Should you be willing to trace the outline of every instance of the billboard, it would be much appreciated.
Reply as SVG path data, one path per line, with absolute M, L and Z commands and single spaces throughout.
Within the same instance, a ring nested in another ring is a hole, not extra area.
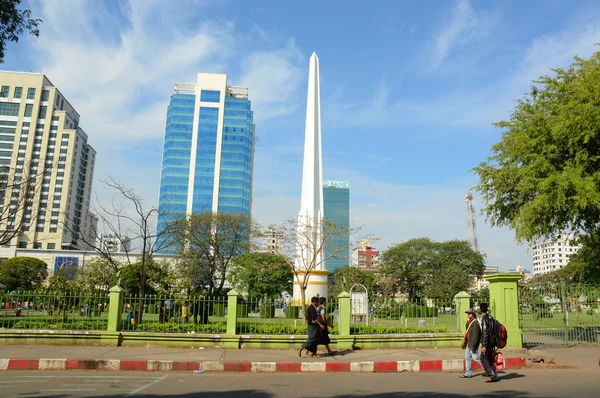
M 66 277 L 71 278 L 75 276 L 75 273 L 78 267 L 78 257 L 69 257 L 58 256 L 55 258 L 54 271 L 55 275 L 59 270 L 63 270 Z

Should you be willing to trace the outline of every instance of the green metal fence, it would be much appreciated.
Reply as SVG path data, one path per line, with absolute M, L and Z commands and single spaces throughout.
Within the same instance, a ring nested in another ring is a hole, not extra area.
M 135 295 L 125 294 L 123 300 L 123 306 L 121 319 L 123 331 L 156 332 L 221 333 L 226 332 L 227 298 L 220 297 L 212 298 L 200 296 L 168 295 L 157 296 L 153 295 L 146 295 L 142 297 Z
M 521 327 L 523 332 L 523 341 L 525 346 L 556 345 L 598 344 L 600 340 L 600 289 L 582 285 L 548 284 L 534 284 L 530 285 L 522 284 L 519 288 L 519 302 Z
M 1 294 L 0 323 L 0 328 L 29 329 L 76 330 L 107 330 L 109 297 L 107 292 L 102 291 L 96 292 L 60 292 L 30 291 L 28 292 L 16 292 Z
M 412 300 L 402 299 L 393 299 L 382 301 L 376 297 L 371 297 L 370 302 L 364 295 L 359 294 L 351 296 L 351 322 L 353 334 L 378 333 L 387 333 L 394 332 L 399 333 L 428 332 L 457 332 L 457 319 L 456 308 L 453 299 L 416 299 Z

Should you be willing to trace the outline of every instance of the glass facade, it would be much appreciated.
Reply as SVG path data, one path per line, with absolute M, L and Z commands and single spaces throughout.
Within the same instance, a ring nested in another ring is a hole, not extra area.
M 237 95 L 215 90 L 201 90 L 198 103 L 194 94 L 173 94 L 168 108 L 165 134 L 160 191 L 158 229 L 162 229 L 173 220 L 183 217 L 189 212 L 195 214 L 213 210 L 213 201 L 217 200 L 216 211 L 221 212 L 236 212 L 250 215 L 251 203 L 252 169 L 254 145 L 254 136 L 253 113 L 247 96 Z M 192 153 L 192 141 L 196 135 L 194 131 L 194 115 L 196 110 L 198 115 L 196 146 Z M 218 143 L 221 145 L 220 159 L 217 158 Z M 219 131 L 219 119 L 223 120 L 223 128 Z M 190 174 L 193 170 L 193 180 L 190 185 Z M 188 198 L 191 198 L 191 208 L 188 208 Z
M 250 215 L 253 153 L 253 113 L 251 109 L 251 102 L 246 98 L 240 98 L 226 97 L 225 104 L 223 135 L 221 157 L 218 212 L 235 212 Z
M 167 218 L 159 218 L 159 229 L 173 219 L 186 213 L 191 153 L 195 99 L 195 95 L 173 94 L 167 112 L 160 188 L 159 211 L 163 214 L 168 214 Z
M 327 222 L 332 222 L 339 228 L 343 230 L 343 233 L 326 243 L 324 257 L 326 258 L 325 265 L 326 270 L 330 272 L 330 276 L 336 270 L 342 267 L 350 265 L 349 222 L 349 188 L 333 187 L 323 187 L 324 217 Z M 329 258 L 336 250 L 337 254 L 333 257 Z

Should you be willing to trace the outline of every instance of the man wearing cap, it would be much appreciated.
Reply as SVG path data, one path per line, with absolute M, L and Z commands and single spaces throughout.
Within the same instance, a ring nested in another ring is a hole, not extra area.
M 492 317 L 488 313 L 488 303 L 480 303 L 480 312 L 482 316 L 481 322 L 482 336 L 481 362 L 483 367 L 487 374 L 488 378 L 485 382 L 497 382 L 498 378 L 496 366 L 494 358 L 495 356 L 495 344 L 494 325 Z
M 481 364 L 478 351 L 481 340 L 481 329 L 474 310 L 472 309 L 465 312 L 468 316 L 468 320 L 466 326 L 466 331 L 465 338 L 467 342 L 467 345 L 465 349 L 465 357 L 466 363 L 465 370 L 465 374 L 460 376 L 460 378 L 472 378 L 472 359 L 478 363 Z

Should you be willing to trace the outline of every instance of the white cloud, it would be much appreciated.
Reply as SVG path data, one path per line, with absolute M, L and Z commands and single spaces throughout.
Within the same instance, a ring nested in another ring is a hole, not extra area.
M 439 32 L 436 36 L 434 48 L 434 52 L 432 56 L 432 69 L 439 68 L 445 59 L 449 57 L 453 49 L 460 46 L 482 38 L 488 33 L 491 27 L 490 23 L 491 19 L 489 14 L 482 12 L 476 12 L 471 6 L 469 0 L 459 0 L 453 9 L 451 19 Z

